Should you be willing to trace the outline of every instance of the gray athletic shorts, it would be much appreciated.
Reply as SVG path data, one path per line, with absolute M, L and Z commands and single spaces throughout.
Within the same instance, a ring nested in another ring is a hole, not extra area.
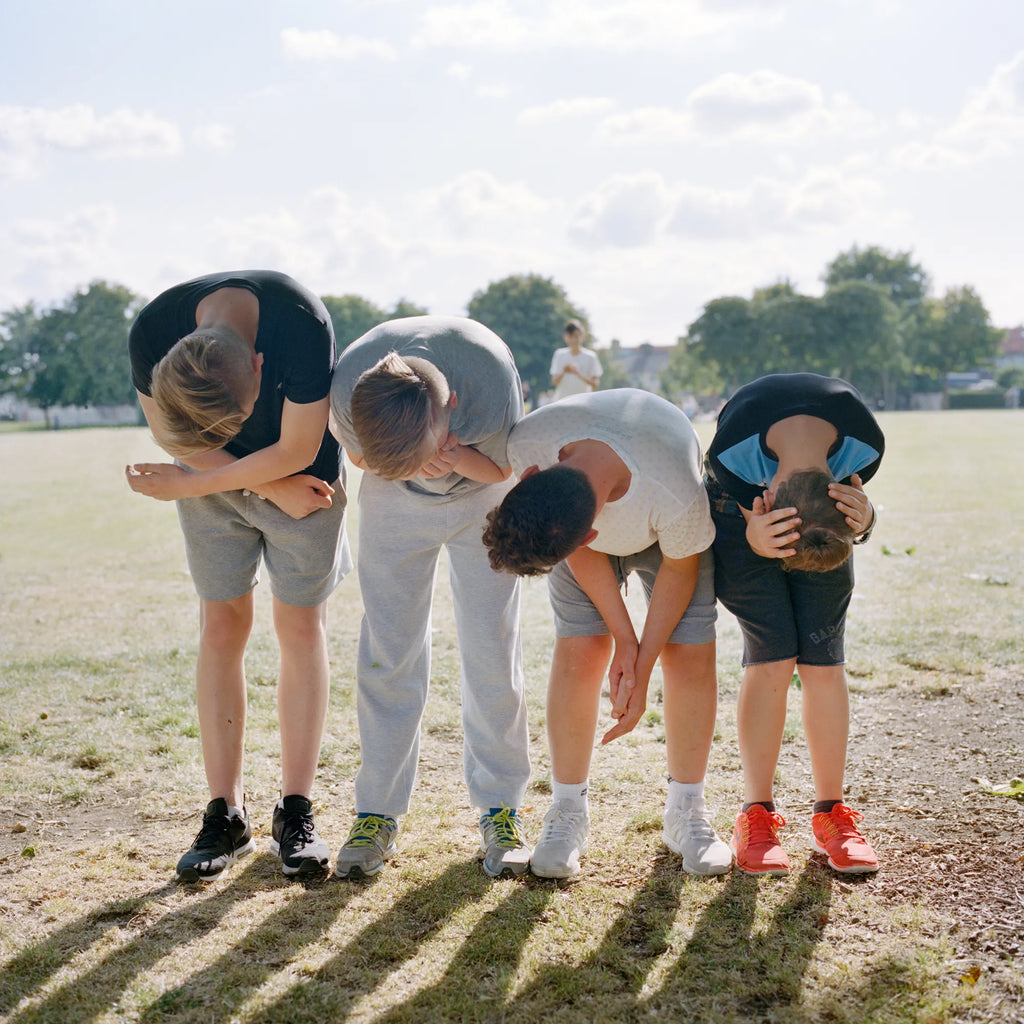
M 563 560 L 547 576 L 549 598 L 553 609 L 556 638 L 609 634 L 609 629 L 594 604 L 577 582 L 567 563 Z M 698 581 L 692 598 L 684 614 L 671 633 L 668 643 L 699 645 L 714 641 L 717 611 L 714 587 L 714 561 L 709 549 L 700 555 Z M 620 586 L 624 585 L 630 572 L 636 572 L 644 589 L 646 600 L 649 605 L 656 575 L 662 561 L 660 546 L 656 543 L 643 551 L 629 556 L 608 556 Z
M 297 607 L 313 607 L 325 601 L 353 566 L 345 527 L 347 498 L 343 482 L 335 480 L 332 508 L 318 510 L 297 521 L 270 502 L 250 492 L 238 490 L 176 501 L 191 575 L 198 595 L 205 601 L 229 601 L 248 593 L 259 581 L 260 560 L 265 561 L 274 596 L 284 604 Z

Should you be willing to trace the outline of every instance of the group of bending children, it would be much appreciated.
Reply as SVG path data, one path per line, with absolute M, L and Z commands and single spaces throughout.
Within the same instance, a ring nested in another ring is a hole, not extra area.
M 358 575 L 363 607 L 355 680 L 361 761 L 354 783 L 355 819 L 333 862 L 339 878 L 371 877 L 396 853 L 400 819 L 411 808 L 430 673 L 431 605 L 440 552 L 446 551 L 460 653 L 465 783 L 479 818 L 482 868 L 488 875 L 568 878 L 578 874 L 589 835 L 588 780 L 606 673 L 613 721 L 604 743 L 630 732 L 644 716 L 652 670 L 661 662 L 668 779 L 663 838 L 690 874 L 787 874 L 773 787 L 794 669 L 801 679 L 803 717 L 815 786 L 813 845 L 837 872 L 874 872 L 879 864 L 843 795 L 849 715 L 844 668 L 844 622 L 853 587 L 851 546 L 868 538 L 875 515 L 862 487 L 878 468 L 885 446 L 879 426 L 854 388 L 842 380 L 805 373 L 766 376 L 740 388 L 723 407 L 705 462 L 688 417 L 664 399 L 633 388 L 578 394 L 524 415 L 521 384 L 510 350 L 491 330 L 467 318 L 424 316 L 388 321 L 336 353 L 330 318 L 317 296 L 280 272 L 211 274 L 168 289 L 141 311 L 128 337 L 132 377 L 155 440 L 176 462 L 127 466 L 128 484 L 137 492 L 176 503 L 201 610 L 196 702 L 210 798 L 197 838 L 177 863 L 179 880 L 212 880 L 255 847 L 244 796 L 245 656 L 261 562 L 270 579 L 281 658 L 278 695 L 282 778 L 271 822 L 271 846 L 287 876 L 328 871 L 332 853 L 314 825 L 312 793 L 328 704 L 327 599 L 352 564 L 346 536 L 343 449 L 360 469 Z M 530 774 L 528 723 L 520 644 L 520 577 L 546 573 L 556 635 L 546 704 L 553 800 L 532 851 L 519 816 Z M 745 641 L 737 717 L 745 796 L 729 846 L 716 835 L 705 801 L 704 780 L 717 718 L 716 597 L 737 617 Z M 648 610 L 638 637 L 621 593 L 633 571 L 644 587 Z

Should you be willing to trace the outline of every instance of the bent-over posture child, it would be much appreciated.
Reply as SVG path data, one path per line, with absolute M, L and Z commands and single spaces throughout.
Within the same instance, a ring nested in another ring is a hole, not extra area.
M 774 777 L 784 730 L 788 692 L 795 667 L 801 681 L 802 713 L 815 787 L 812 823 L 814 847 L 837 872 L 870 873 L 879 867 L 875 852 L 856 826 L 862 815 L 843 802 L 849 716 L 844 644 L 845 619 L 854 584 L 851 544 L 865 542 L 874 524 L 874 511 L 861 485 L 877 471 L 884 451 L 883 433 L 857 391 L 843 380 L 807 373 L 768 375 L 740 388 L 722 409 L 706 461 L 706 481 L 716 528 L 714 549 L 717 596 L 738 619 L 744 639 L 743 674 L 737 709 L 738 736 L 744 776 L 745 800 L 736 820 L 733 841 L 737 867 L 750 874 L 785 875 L 790 867 L 777 832 L 786 823 L 774 804 Z
M 200 637 L 196 689 L 203 760 L 211 797 L 195 842 L 177 863 L 177 877 L 185 882 L 214 878 L 255 847 L 244 799 L 243 767 L 246 697 L 244 654 L 253 623 L 254 595 L 262 559 L 273 591 L 273 618 L 280 649 L 278 708 L 282 763 L 282 797 L 273 811 L 271 847 L 287 875 L 324 872 L 330 852 L 314 828 L 311 799 L 328 700 L 329 674 L 326 639 L 326 601 L 351 564 L 345 529 L 346 496 L 339 447 L 327 429 L 331 375 L 335 357 L 333 326 L 321 300 L 286 275 L 260 270 L 209 275 L 169 288 L 141 310 L 128 335 L 132 378 L 154 439 L 178 464 L 140 464 L 127 468 L 128 483 L 134 491 L 163 500 L 176 500 L 190 570 L 200 601 Z
M 442 548 L 446 550 L 460 652 L 465 776 L 470 802 L 479 810 L 483 870 L 492 877 L 526 873 L 530 855 L 517 814 L 530 776 L 528 727 L 519 630 L 520 582 L 491 571 L 481 537 L 486 512 L 511 486 L 506 438 L 523 411 L 522 389 L 510 350 L 493 332 L 473 320 L 425 315 L 395 320 L 377 326 L 345 349 L 338 363 L 331 392 L 332 429 L 363 474 L 359 495 L 359 579 L 364 606 L 357 665 L 357 703 L 362 762 L 355 780 L 356 819 L 336 860 L 336 875 L 346 878 L 375 874 L 395 852 L 399 818 L 408 811 L 416 777 L 421 722 L 430 679 L 431 609 L 437 565 Z
M 603 737 L 604 744 L 631 731 L 644 713 L 651 671 L 660 657 L 664 678 L 664 706 L 669 784 L 663 835 L 665 843 L 683 858 L 683 869 L 694 874 L 720 874 L 731 868 L 731 853 L 708 822 L 703 785 L 716 719 L 715 603 L 711 546 L 713 527 L 701 478 L 699 440 L 684 413 L 660 397 L 632 388 L 572 396 L 527 415 L 514 429 L 509 441 L 510 461 L 522 480 L 489 516 L 485 539 L 494 568 L 525 576 L 547 572 L 556 636 L 547 700 L 547 720 L 553 779 L 553 801 L 531 861 L 535 875 L 560 878 L 576 875 L 589 840 L 588 781 L 604 673 L 609 670 L 614 725 Z M 637 637 L 620 590 L 630 572 L 636 572 L 645 590 L 649 606 L 641 636 Z

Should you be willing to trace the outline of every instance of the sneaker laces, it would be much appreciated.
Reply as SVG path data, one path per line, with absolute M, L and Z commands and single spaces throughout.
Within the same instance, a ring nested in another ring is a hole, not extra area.
M 707 817 L 705 808 L 691 807 L 680 811 L 679 818 L 683 832 L 694 839 L 713 840 L 718 838 L 713 827 Z
M 283 835 L 290 831 L 295 838 L 308 845 L 314 842 L 314 821 L 312 815 L 299 812 L 294 812 L 285 816 L 282 831 Z
M 351 828 L 349 837 L 345 845 L 349 847 L 363 848 L 372 846 L 378 843 L 381 831 L 390 828 L 390 823 L 385 817 L 376 815 L 369 815 L 363 818 L 358 818 Z
M 777 843 L 778 829 L 785 826 L 786 822 L 782 815 L 777 812 L 769 812 L 759 804 L 755 804 L 744 815 L 744 829 L 746 833 L 746 841 L 748 845 L 755 845 L 768 842 Z
M 575 840 L 579 822 L 582 817 L 582 812 L 555 808 L 555 814 L 543 821 L 541 840 L 543 842 L 570 840 Z
M 230 829 L 230 818 L 226 815 L 204 815 L 202 827 L 196 835 L 192 845 L 192 849 L 199 850 L 216 849 L 220 843 L 221 836 L 227 834 Z
M 863 838 L 856 823 L 863 819 L 863 814 L 842 803 L 836 803 L 828 814 L 825 828 L 830 839 L 838 836 Z
M 521 831 L 521 824 L 514 810 L 503 805 L 501 810 L 495 814 L 484 816 L 485 830 L 493 830 L 493 841 L 499 848 L 516 849 L 525 845 Z

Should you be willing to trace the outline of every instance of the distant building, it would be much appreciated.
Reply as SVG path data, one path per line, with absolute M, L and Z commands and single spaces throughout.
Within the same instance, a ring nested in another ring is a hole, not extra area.
M 655 393 L 662 393 L 661 374 L 667 368 L 674 346 L 655 346 L 647 343 L 634 347 L 614 346 L 611 351 L 610 359 L 619 366 L 627 378 L 630 386 Z
M 998 369 L 1013 367 L 1024 368 L 1024 326 L 1017 326 L 1004 332 L 995 360 L 995 364 Z

